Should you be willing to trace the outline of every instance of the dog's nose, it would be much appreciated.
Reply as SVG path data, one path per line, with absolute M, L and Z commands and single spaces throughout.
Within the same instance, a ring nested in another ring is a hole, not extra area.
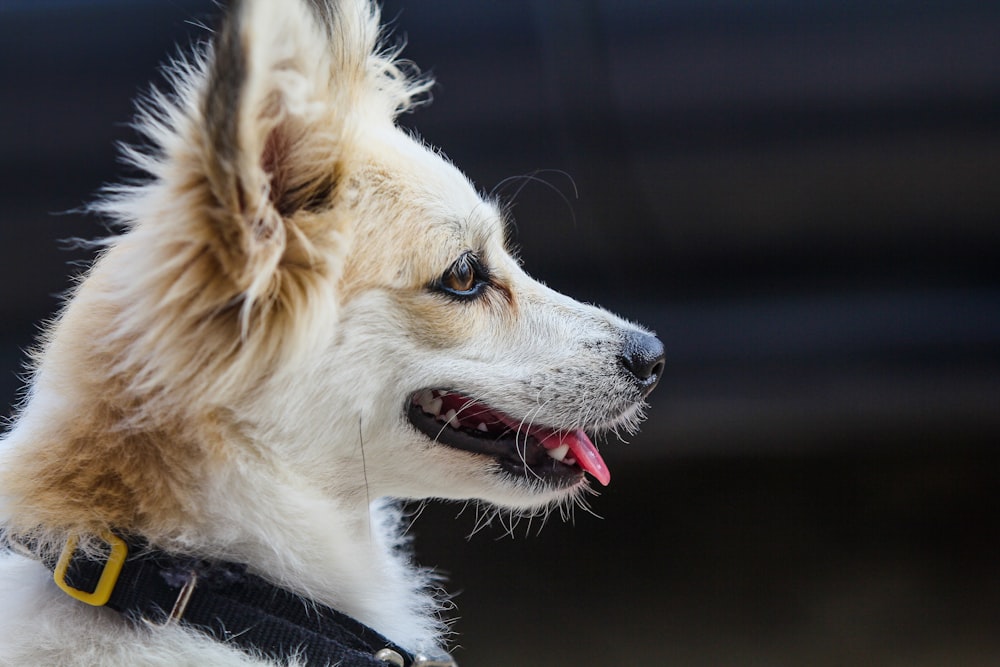
M 625 369 L 634 376 L 642 391 L 644 396 L 648 395 L 656 386 L 662 374 L 665 364 L 665 353 L 663 345 L 657 337 L 643 332 L 632 331 L 626 334 L 622 349 L 621 362 Z

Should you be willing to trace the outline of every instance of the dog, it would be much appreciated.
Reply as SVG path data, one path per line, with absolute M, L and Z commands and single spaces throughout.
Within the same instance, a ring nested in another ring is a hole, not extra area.
M 125 158 L 149 177 L 105 192 L 93 209 L 118 225 L 33 351 L 29 385 L 0 450 L 0 591 L 0 662 L 4 665 L 452 665 L 436 576 L 411 562 L 400 502 L 413 499 L 472 499 L 515 513 L 535 514 L 574 504 L 593 479 L 607 485 L 611 474 L 588 434 L 635 430 L 664 366 L 663 346 L 653 334 L 600 308 L 579 303 L 530 278 L 510 252 L 503 205 L 480 195 L 455 165 L 396 125 L 397 116 L 424 101 L 431 83 L 385 44 L 376 7 L 365 0 L 234 0 L 210 42 L 169 67 L 170 91 L 153 90 L 139 105 L 137 124 L 147 143 L 125 149 Z

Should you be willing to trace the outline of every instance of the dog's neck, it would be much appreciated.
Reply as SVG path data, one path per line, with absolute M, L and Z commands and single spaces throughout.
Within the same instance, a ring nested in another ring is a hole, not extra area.
M 400 510 L 390 499 L 370 499 L 362 473 L 342 475 L 356 485 L 349 489 L 322 489 L 269 452 L 286 448 L 260 445 L 230 426 L 209 429 L 215 439 L 224 434 L 228 441 L 185 443 L 181 450 L 192 453 L 186 466 L 175 461 L 165 465 L 163 448 L 174 446 L 159 434 L 144 441 L 141 433 L 127 433 L 132 451 L 144 451 L 149 457 L 130 474 L 107 448 L 117 436 L 109 432 L 103 443 L 80 443 L 59 424 L 77 423 L 81 432 L 93 432 L 93 419 L 84 419 L 85 411 L 73 410 L 76 420 L 59 420 L 37 402 L 25 410 L 4 444 L 11 483 L 19 473 L 35 483 L 31 494 L 22 499 L 8 497 L 3 518 L 35 527 L 61 526 L 50 533 L 80 531 L 54 520 L 61 514 L 73 513 L 76 526 L 108 526 L 140 535 L 161 549 L 246 564 L 252 572 L 367 624 L 402 646 L 423 650 L 436 649 L 441 629 L 436 617 L 437 603 L 427 591 L 427 577 L 413 568 L 401 546 Z M 105 500 L 100 487 L 91 488 L 89 499 L 81 486 L 98 467 L 119 485 L 140 484 L 149 488 L 106 487 L 111 497 L 123 494 L 142 506 L 129 516 L 118 508 L 126 503 Z M 74 446 L 93 445 L 90 459 L 80 450 L 71 456 Z M 149 511 L 164 507 L 163 517 Z M 341 464 L 348 469 L 355 464 L 346 460 Z M 16 484 L 6 488 L 17 495 Z M 143 499 L 160 497 L 154 504 Z
M 432 639 L 439 634 L 435 615 L 437 604 L 426 591 L 426 577 L 411 566 L 406 551 L 401 549 L 400 508 L 389 499 L 377 499 L 370 504 L 363 493 L 335 500 L 291 476 L 275 487 L 273 477 L 254 480 L 251 472 L 229 481 L 230 489 L 214 488 L 205 501 L 216 509 L 206 517 L 205 542 L 218 545 L 226 559 L 246 563 L 259 574 L 278 583 L 291 582 L 295 591 L 316 601 L 335 608 L 378 630 L 401 645 L 421 649 L 437 648 Z M 237 514 L 251 519 L 235 526 L 233 519 Z

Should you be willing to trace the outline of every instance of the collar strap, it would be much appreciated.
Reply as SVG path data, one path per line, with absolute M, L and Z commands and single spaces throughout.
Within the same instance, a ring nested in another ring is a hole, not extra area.
M 458 667 L 449 656 L 435 657 L 409 653 L 374 630 L 335 609 L 318 604 L 251 574 L 243 564 L 204 560 L 171 554 L 150 547 L 144 540 L 107 533 L 100 536 L 103 543 L 97 551 L 77 549 L 77 539 L 69 539 L 57 561 L 46 561 L 57 585 L 70 596 L 88 604 L 114 609 L 130 620 L 152 626 L 178 623 L 249 652 L 282 661 L 294 655 L 310 666 L 335 664 L 344 667 Z

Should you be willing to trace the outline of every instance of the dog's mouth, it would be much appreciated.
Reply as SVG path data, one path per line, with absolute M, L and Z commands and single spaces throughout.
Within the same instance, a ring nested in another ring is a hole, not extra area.
M 479 401 L 454 391 L 439 389 L 424 389 L 413 393 L 407 411 L 408 420 L 420 431 L 436 442 L 458 449 L 495 458 L 504 470 L 516 476 L 530 476 L 560 486 L 568 486 L 579 482 L 585 472 L 589 473 L 605 486 L 610 482 L 610 473 L 598 450 L 583 430 L 557 429 L 536 425 L 514 418 Z

